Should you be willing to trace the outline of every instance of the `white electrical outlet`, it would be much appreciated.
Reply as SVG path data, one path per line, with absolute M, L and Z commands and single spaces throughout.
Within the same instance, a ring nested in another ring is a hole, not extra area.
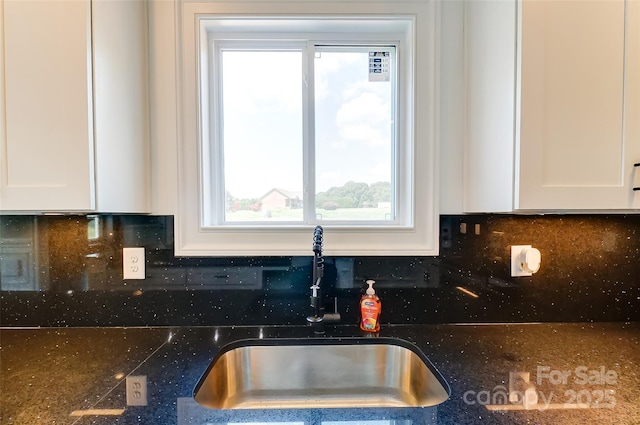
M 145 252 L 143 247 L 137 247 L 131 248 L 123 248 L 123 279 L 145 279 Z
M 529 245 L 513 245 L 511 248 L 511 277 L 527 276 L 531 276 L 539 270 L 541 261 L 541 255 L 539 250 Z
M 128 406 L 147 406 L 147 381 L 146 376 L 143 375 L 139 376 L 128 376 L 126 379 L 126 401 Z

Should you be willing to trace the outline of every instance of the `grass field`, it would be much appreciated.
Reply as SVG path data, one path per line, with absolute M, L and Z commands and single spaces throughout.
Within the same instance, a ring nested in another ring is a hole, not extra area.
M 329 210 L 317 209 L 316 214 L 317 218 L 323 220 L 354 220 L 358 221 L 367 220 L 390 220 L 390 208 L 341 208 L 334 210 Z M 243 210 L 235 212 L 226 212 L 226 221 L 302 221 L 302 209 L 281 209 L 270 211 L 270 218 L 263 212 L 256 212 L 247 210 Z

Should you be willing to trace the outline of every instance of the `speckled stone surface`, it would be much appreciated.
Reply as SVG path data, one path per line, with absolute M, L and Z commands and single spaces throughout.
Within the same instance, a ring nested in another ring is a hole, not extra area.
M 302 323 L 308 313 L 312 262 L 311 245 L 307 257 L 176 257 L 174 253 L 173 216 L 102 215 L 95 227 L 101 233 L 93 239 L 87 237 L 94 216 L 0 216 L 0 325 L 20 327 L 58 327 L 288 325 Z M 335 298 L 344 323 L 357 323 L 359 313 L 357 306 L 367 279 L 374 279 L 383 303 L 381 322 L 387 324 L 570 322 L 640 322 L 640 215 L 486 215 L 440 216 L 440 256 L 434 257 L 326 257 L 323 282 L 324 305 L 332 311 Z M 542 253 L 542 267 L 533 277 L 510 277 L 510 245 L 532 244 Z M 122 247 L 145 247 L 146 271 L 144 280 L 123 280 Z M 332 250 L 331 230 L 325 229 L 324 248 Z
M 193 389 L 217 351 L 226 343 L 245 338 L 309 338 L 314 336 L 310 328 L 303 326 L 152 328 L 0 329 L 0 390 L 1 424 L 189 424 L 271 422 L 302 422 L 313 424 L 329 421 L 363 423 L 372 420 L 403 420 L 405 424 L 639 424 L 640 418 L 640 323 L 545 324 L 473 325 L 397 325 L 384 327 L 379 336 L 403 338 L 421 348 L 452 388 L 451 398 L 435 408 L 377 409 L 322 409 L 237 411 L 208 409 L 198 406 L 192 399 Z M 509 405 L 500 395 L 508 385 L 510 372 L 529 372 L 539 397 L 538 404 L 528 410 L 493 411 L 486 408 L 495 402 Z M 148 383 L 148 406 L 126 407 L 125 379 L 126 375 L 145 375 Z M 327 326 L 326 338 L 361 336 L 356 326 Z M 123 408 L 124 414 L 117 416 L 70 416 L 71 412 L 87 409 L 110 409 Z
M 366 279 L 375 279 L 383 304 L 381 336 L 399 337 L 416 344 L 435 364 L 452 388 L 451 398 L 434 409 L 314 409 L 278 411 L 217 411 L 197 406 L 191 396 L 196 383 L 222 345 L 241 338 L 311 337 L 311 331 L 303 325 L 309 312 L 310 257 L 183 258 L 173 255 L 173 218 L 168 216 L 117 215 L 100 217 L 82 216 L 0 216 L 0 424 L 193 424 L 268 421 L 319 423 L 326 421 L 365 423 L 375 419 L 405 421 L 395 423 L 484 424 L 640 424 L 639 336 L 640 331 L 640 215 L 474 215 L 442 216 L 439 257 L 372 257 L 326 258 L 323 291 L 328 312 L 336 299 L 342 323 L 328 328 L 327 337 L 359 336 L 357 303 Z M 510 372 L 527 372 L 535 383 L 539 404 L 527 410 L 490 410 L 487 405 L 505 406 Z M 509 277 L 509 246 L 530 243 L 542 252 L 542 268 L 531 278 Z M 137 281 L 122 279 L 122 247 L 143 246 L 146 254 L 146 279 Z M 142 407 L 126 406 L 125 376 L 142 374 L 148 378 L 149 405 Z M 119 416 L 70 416 L 88 409 L 125 409 Z M 99 236 L 87 237 L 93 223 Z M 325 246 L 331 245 L 331 232 L 325 232 Z

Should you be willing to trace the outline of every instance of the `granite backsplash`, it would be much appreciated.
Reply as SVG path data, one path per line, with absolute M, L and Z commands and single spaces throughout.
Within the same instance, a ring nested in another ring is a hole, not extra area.
M 304 324 L 308 314 L 311 276 L 311 232 L 309 256 L 293 257 L 221 258 L 175 257 L 173 253 L 173 217 L 134 215 L 30 216 L 0 215 L 0 326 L 150 326 L 287 325 Z M 332 313 L 336 304 L 342 323 L 357 323 L 357 301 L 364 290 L 364 280 L 373 278 L 383 302 L 382 324 L 395 324 L 612 321 L 640 321 L 640 215 L 486 215 L 441 216 L 440 256 L 434 257 L 327 257 L 324 284 L 327 311 Z M 510 245 L 536 246 L 542 254 L 542 267 L 531 277 L 510 278 Z M 122 247 L 145 247 L 146 280 L 123 280 L 122 275 Z M 330 231 L 325 231 L 325 246 L 331 245 Z

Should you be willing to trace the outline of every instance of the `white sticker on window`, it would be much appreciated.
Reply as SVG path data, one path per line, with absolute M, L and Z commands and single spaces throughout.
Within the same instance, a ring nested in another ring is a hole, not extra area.
M 388 51 L 378 52 L 373 52 L 369 51 L 369 82 L 378 81 L 390 81 L 390 54 Z

